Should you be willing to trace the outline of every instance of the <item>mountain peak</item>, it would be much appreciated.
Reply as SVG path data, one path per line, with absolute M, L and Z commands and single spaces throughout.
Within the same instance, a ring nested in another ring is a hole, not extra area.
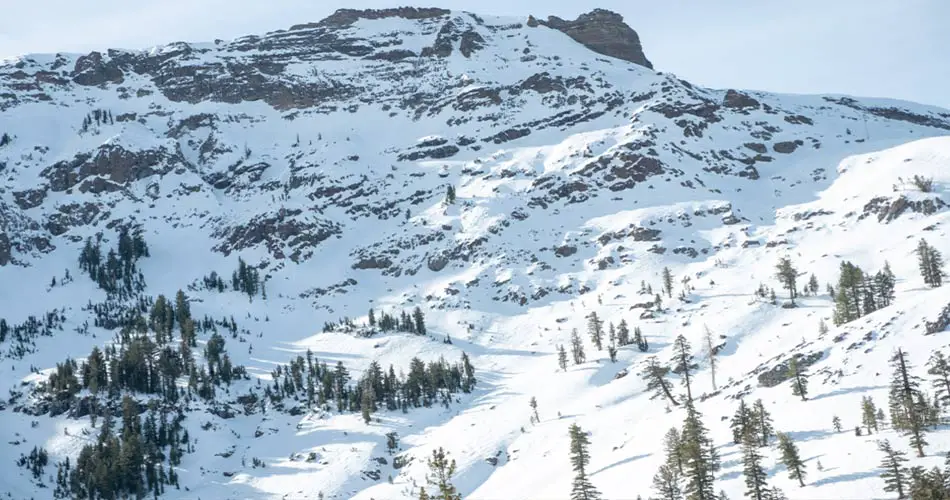
M 622 15 L 612 11 L 598 8 L 579 16 L 574 21 L 568 21 L 555 16 L 549 16 L 546 21 L 538 20 L 529 15 L 528 26 L 543 25 L 563 32 L 576 41 L 584 45 L 594 52 L 624 60 L 652 69 L 653 65 L 645 56 L 638 35 L 635 30 L 625 23 Z

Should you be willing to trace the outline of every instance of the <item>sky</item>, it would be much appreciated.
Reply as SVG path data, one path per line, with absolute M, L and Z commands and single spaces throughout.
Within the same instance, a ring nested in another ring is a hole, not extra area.
M 433 0 L 415 5 L 435 6 L 490 15 L 509 15 L 519 17 L 557 15 L 568 20 L 596 7 L 618 11 L 640 36 L 645 52 L 658 71 L 669 72 L 694 83 L 708 87 L 749 89 L 791 93 L 836 93 L 870 97 L 888 97 L 950 107 L 950 0 L 797 0 L 793 2 L 773 0 L 599 0 L 595 3 L 561 0 Z M 95 0 L 87 3 L 74 0 L 6 1 L 0 21 L 0 57 L 41 52 L 86 52 L 108 48 L 140 49 L 175 41 L 200 42 L 262 33 L 324 18 L 338 8 L 381 8 L 402 5 L 405 0 Z

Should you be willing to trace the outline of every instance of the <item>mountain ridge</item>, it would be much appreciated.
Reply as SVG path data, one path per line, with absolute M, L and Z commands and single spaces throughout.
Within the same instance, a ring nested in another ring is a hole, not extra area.
M 129 395 L 143 416 L 176 409 L 189 436 L 200 437 L 177 465 L 182 490 L 167 484 L 165 496 L 227 498 L 417 498 L 433 450 L 444 446 L 459 465 L 455 482 L 467 497 L 556 496 L 569 492 L 566 427 L 575 421 L 594 431 L 595 481 L 609 495 L 649 492 L 648 478 L 659 464 L 660 430 L 681 421 L 650 400 L 639 374 L 651 355 L 664 362 L 680 332 L 698 345 L 706 324 L 720 336 L 723 383 L 699 402 L 723 451 L 733 447 L 721 421 L 739 397 L 763 397 L 806 450 L 837 466 L 802 489 L 769 472 L 792 498 L 876 496 L 882 488 L 866 460 L 848 464 L 846 453 L 873 455 L 873 442 L 826 432 L 832 412 L 857 412 L 856 394 L 887 392 L 867 383 L 889 348 L 908 345 L 919 367 L 946 330 L 947 288 L 921 289 L 912 254 L 921 235 L 946 254 L 949 110 L 893 100 L 703 88 L 628 60 L 602 56 L 546 22 L 570 31 L 589 21 L 524 21 L 435 10 L 339 11 L 331 21 L 213 44 L 168 44 L 143 53 L 28 57 L 0 67 L 0 280 L 0 314 L 17 332 L 0 339 L 0 357 L 11 366 L 0 430 L 18 454 L 35 444 L 50 450 L 51 466 L 76 457 L 93 432 L 90 389 L 51 391 L 73 358 L 88 364 L 93 346 L 125 356 L 142 337 L 174 351 L 190 341 L 194 382 L 183 372 L 173 381 L 182 398 L 171 404 L 158 391 L 122 387 L 103 399 L 118 413 Z M 782 256 L 831 285 L 842 261 L 852 261 L 873 273 L 889 262 L 898 278 L 896 302 L 822 334 L 817 322 L 831 323 L 833 299 L 819 290 L 793 308 L 761 291 L 777 287 L 774 266 Z M 479 381 L 469 392 L 450 391 L 404 412 L 381 399 L 367 421 L 356 410 L 373 363 L 410 372 L 413 361 L 455 364 L 465 352 Z M 584 338 L 589 360 L 558 371 L 557 345 L 570 345 L 571 329 L 585 330 L 592 311 L 612 325 L 624 320 L 650 338 L 646 352 L 621 345 L 614 361 Z M 332 368 L 338 362 L 352 372 L 351 401 L 338 402 L 334 382 L 324 403 L 308 401 L 301 375 L 311 355 Z M 815 401 L 801 402 L 760 374 L 781 372 L 793 354 L 812 363 Z M 20 468 L 0 488 L 18 497 L 54 492 L 35 486 L 45 479 Z M 734 497 L 743 491 L 737 464 L 728 464 L 718 480 Z M 235 379 L 204 382 L 223 365 L 222 348 Z M 538 397 L 543 422 L 527 424 L 531 396 Z M 156 305 L 163 302 L 194 315 L 196 326 Z M 676 278 L 667 294 L 659 293 L 665 266 Z M 370 321 L 369 309 L 397 324 L 384 328 Z M 388 432 L 399 432 L 398 449 L 387 451 Z M 633 483 L 631 463 L 650 472 Z M 935 431 L 936 450 L 947 442 Z

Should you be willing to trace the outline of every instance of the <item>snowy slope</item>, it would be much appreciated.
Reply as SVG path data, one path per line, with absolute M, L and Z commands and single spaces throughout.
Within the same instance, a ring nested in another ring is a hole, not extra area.
M 884 498 L 873 439 L 830 432 L 832 415 L 840 415 L 847 429 L 857 424 L 862 394 L 886 402 L 887 359 L 898 346 L 907 350 L 918 369 L 945 341 L 921 331 L 950 301 L 946 288 L 924 289 L 913 252 L 921 235 L 947 255 L 946 192 L 950 174 L 950 111 L 911 103 L 837 96 L 799 96 L 705 89 L 630 62 L 598 54 L 558 30 L 516 20 L 450 12 L 420 16 L 403 12 L 326 21 L 230 42 L 175 44 L 140 53 L 29 55 L 0 66 L 0 133 L 11 138 L 0 150 L 0 316 L 12 324 L 62 308 L 63 330 L 40 338 L 22 358 L 1 342 L 2 366 L 11 366 L 0 390 L 26 389 L 67 357 L 82 358 L 118 333 L 90 325 L 88 335 L 73 331 L 94 317 L 84 306 L 107 297 L 77 266 L 84 239 L 101 232 L 112 247 L 117 226 L 142 227 L 152 255 L 140 262 L 150 296 L 186 290 L 195 316 L 234 317 L 243 332 L 227 339 L 231 360 L 246 367 L 252 380 L 235 383 L 219 399 L 226 403 L 269 380 L 274 367 L 310 350 L 320 360 L 361 373 L 372 360 L 401 367 L 413 357 L 454 361 L 465 351 L 473 360 L 479 385 L 450 407 L 379 413 L 369 426 L 357 414 L 256 412 L 224 419 L 199 402 L 187 408 L 187 427 L 199 441 L 180 467 L 182 491 L 165 491 L 169 498 L 402 498 L 415 497 L 426 472 L 424 457 L 443 446 L 459 464 L 454 483 L 471 498 L 567 498 L 570 487 L 567 428 L 574 421 L 592 433 L 593 482 L 608 498 L 648 496 L 663 431 L 682 422 L 681 409 L 666 414 L 662 401 L 651 401 L 638 374 L 647 355 L 625 346 L 614 364 L 587 342 L 588 362 L 558 373 L 555 349 L 595 311 L 608 323 L 625 319 L 649 336 L 652 354 L 666 362 L 672 340 L 682 332 L 698 347 L 704 325 L 726 338 L 717 379 L 729 386 L 700 404 L 725 461 L 717 485 L 737 499 L 745 489 L 726 420 L 745 385 L 772 410 L 778 429 L 792 433 L 806 458 L 823 461 L 801 490 L 776 465 L 769 478 L 792 498 Z M 788 310 L 753 295 L 761 282 L 779 291 L 773 267 L 786 254 L 802 270 L 834 285 L 842 259 L 874 272 L 888 261 L 899 278 L 896 304 L 818 337 L 818 320 L 830 321 L 832 303 L 824 291 Z M 58 462 L 95 436 L 88 419 L 26 415 L 10 403 L 0 415 L 11 462 L 39 444 Z M 418 306 L 425 310 L 430 336 L 387 333 L 368 338 L 320 331 L 326 321 Z M 783 361 L 792 352 L 825 354 L 812 368 L 812 400 L 799 401 L 787 386 L 758 388 L 754 371 Z M 266 275 L 267 300 L 195 286 L 212 270 L 228 278 L 239 256 Z M 654 318 L 640 318 L 653 295 L 639 295 L 641 280 L 658 290 L 663 266 L 694 287 L 684 303 L 673 297 Z M 48 497 L 21 468 L 0 476 L 0 490 L 13 498 Z M 408 465 L 396 470 L 384 446 L 389 431 L 398 431 Z M 924 463 L 938 463 L 947 438 L 936 432 Z M 921 193 L 906 182 L 916 174 L 935 179 L 933 193 Z M 528 424 L 531 396 L 538 399 L 542 423 Z M 707 392 L 707 367 L 702 364 L 697 387 Z M 447 186 L 456 189 L 456 203 L 444 203 Z M 50 287 L 68 269 L 75 280 Z M 849 347 L 870 331 L 875 334 L 859 348 Z M 264 460 L 266 468 L 250 467 L 252 457 Z M 108 120 L 96 120 L 94 110 L 107 110 Z

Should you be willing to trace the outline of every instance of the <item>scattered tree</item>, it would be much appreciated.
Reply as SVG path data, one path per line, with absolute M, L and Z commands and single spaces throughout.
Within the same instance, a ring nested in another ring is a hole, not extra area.
M 600 494 L 589 480 L 587 473 L 587 468 L 590 462 L 590 457 L 588 449 L 590 443 L 587 434 L 576 424 L 572 424 L 569 429 L 570 443 L 570 459 L 575 476 L 572 485 L 571 500 L 597 500 L 601 498 Z

